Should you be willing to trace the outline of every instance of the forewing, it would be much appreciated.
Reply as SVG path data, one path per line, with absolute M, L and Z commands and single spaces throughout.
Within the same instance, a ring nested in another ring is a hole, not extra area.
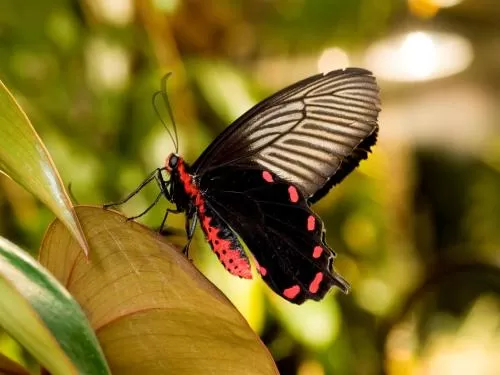
M 215 169 L 203 175 L 199 183 L 201 190 L 206 192 L 204 196 L 207 207 L 214 211 L 240 236 L 256 259 L 259 272 L 266 283 L 278 294 L 296 304 L 300 304 L 308 299 L 321 300 L 334 284 L 346 292 L 349 286 L 333 269 L 334 253 L 325 242 L 323 224 L 320 218 L 312 212 L 305 198 L 297 188 L 268 170 L 261 170 L 259 166 L 244 169 L 233 166 Z
M 247 112 L 226 129 L 205 151 L 193 165 L 194 173 L 201 175 L 216 167 L 231 165 L 247 166 L 256 163 L 294 185 L 311 201 L 319 200 L 333 185 L 339 182 L 358 165 L 360 160 L 365 159 L 375 141 L 378 128 L 377 121 L 379 110 L 379 90 L 374 77 L 366 70 L 351 68 L 313 76 L 284 89 L 265 100 Z

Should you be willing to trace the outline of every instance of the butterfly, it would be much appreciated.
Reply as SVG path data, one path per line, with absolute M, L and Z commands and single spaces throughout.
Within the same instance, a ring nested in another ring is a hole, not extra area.
M 366 158 L 377 138 L 378 126 L 377 120 L 380 109 L 379 90 L 376 80 L 369 71 L 358 68 L 347 68 L 309 77 L 279 91 L 250 109 L 228 127 L 211 143 L 194 163 L 190 164 L 175 152 L 168 156 L 163 167 L 157 169 L 132 193 L 122 201 L 107 206 L 122 204 L 154 179 L 158 182 L 160 192 L 155 201 L 139 217 L 149 210 L 162 196 L 175 205 L 176 209 L 168 209 L 161 225 L 162 229 L 169 213 L 185 213 L 188 242 L 185 248 L 186 254 L 198 221 L 211 248 L 227 271 L 242 278 L 252 279 L 251 264 L 240 239 L 245 243 L 255 260 L 257 272 L 273 291 L 292 303 L 300 304 L 307 300 L 321 300 L 334 285 L 347 294 L 350 285 L 333 269 L 335 253 L 326 243 L 324 226 L 321 219 L 311 208 L 311 204 L 321 199 L 334 186 L 340 182 Z M 177 151 L 178 138 L 174 122 L 175 138 L 169 131 Z M 166 96 L 164 88 L 156 94 Z

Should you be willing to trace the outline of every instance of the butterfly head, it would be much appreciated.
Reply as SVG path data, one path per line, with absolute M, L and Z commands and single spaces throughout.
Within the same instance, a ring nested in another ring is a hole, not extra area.
M 178 167 L 180 159 L 180 156 L 175 153 L 171 153 L 166 159 L 165 165 L 165 169 L 166 169 L 168 173 L 172 173 L 172 171 L 176 170 Z

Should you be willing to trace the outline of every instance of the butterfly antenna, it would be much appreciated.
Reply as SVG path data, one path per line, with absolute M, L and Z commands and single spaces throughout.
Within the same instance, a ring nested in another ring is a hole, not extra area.
M 168 73 L 162 78 L 161 85 L 161 89 L 153 94 L 152 103 L 153 101 L 153 107 L 158 117 L 167 131 L 172 140 L 175 148 L 175 152 L 178 153 L 178 136 L 176 123 L 173 114 L 167 92 L 166 87 L 167 81 L 172 73 Z M 165 106 L 171 121 L 173 130 L 173 135 L 160 113 L 159 108 L 156 103 L 158 97 L 161 97 Z
M 177 153 L 178 146 L 177 148 L 176 140 L 175 142 L 176 137 L 173 136 L 172 133 L 168 127 L 161 114 L 156 103 L 156 99 L 162 94 L 161 91 L 158 91 L 153 94 L 152 102 L 153 100 L 153 107 L 157 116 L 161 122 L 171 138 Z
M 174 116 L 170 104 L 170 100 L 168 99 L 167 86 L 167 82 L 168 78 L 173 74 L 168 72 L 161 80 L 161 85 L 160 90 L 154 93 L 153 98 L 153 107 L 158 117 L 170 136 L 174 145 L 176 154 L 179 150 L 179 137 L 177 134 L 177 125 L 175 122 Z M 173 133 L 172 133 L 160 114 L 159 107 L 156 103 L 156 99 L 160 97 L 163 99 L 163 103 L 166 109 L 171 122 L 172 126 Z

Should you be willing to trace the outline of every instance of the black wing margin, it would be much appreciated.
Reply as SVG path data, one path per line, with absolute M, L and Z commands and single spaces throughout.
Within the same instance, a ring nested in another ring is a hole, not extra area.
M 251 109 L 220 134 L 193 165 L 193 173 L 200 175 L 220 166 L 235 165 L 243 166 L 258 163 L 261 167 L 271 171 L 300 189 L 307 199 L 312 202 L 317 201 L 346 176 L 366 157 L 375 143 L 378 129 L 377 119 L 380 110 L 379 89 L 375 79 L 369 71 L 356 68 L 351 68 L 316 75 L 296 83 L 278 92 Z
M 339 167 L 333 176 L 318 190 L 307 200 L 312 203 L 313 203 L 318 201 L 328 193 L 331 188 L 339 183 L 359 165 L 360 161 L 367 158 L 372 146 L 376 143 L 378 132 L 378 127 L 376 127 L 372 133 L 366 138 L 354 149 L 352 153 L 343 159 Z

